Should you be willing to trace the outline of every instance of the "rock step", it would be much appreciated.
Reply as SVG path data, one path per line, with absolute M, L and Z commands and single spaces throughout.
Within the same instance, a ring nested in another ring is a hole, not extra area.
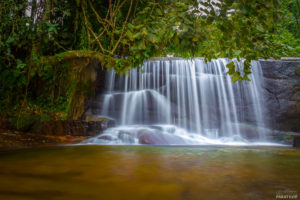
M 293 138 L 293 147 L 300 148 L 300 135 L 294 135 Z

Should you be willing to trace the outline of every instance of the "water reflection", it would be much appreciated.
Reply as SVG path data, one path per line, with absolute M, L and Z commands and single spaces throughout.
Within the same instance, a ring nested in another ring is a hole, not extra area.
M 276 192 L 286 190 L 298 191 L 300 182 L 300 176 L 298 169 L 300 165 L 300 151 L 295 149 L 272 147 L 162 147 L 140 146 L 77 146 L 73 147 L 60 147 L 6 151 L 0 151 L 0 199 L 275 199 Z

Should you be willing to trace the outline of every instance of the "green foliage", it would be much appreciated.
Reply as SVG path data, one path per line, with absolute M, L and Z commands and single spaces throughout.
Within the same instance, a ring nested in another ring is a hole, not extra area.
M 37 120 L 36 116 L 31 115 L 33 114 L 27 113 L 23 113 L 20 115 L 16 116 L 12 118 L 10 118 L 9 123 L 9 127 L 10 125 L 12 130 L 13 129 L 21 131 L 28 131 L 34 124 Z
M 1 114 L 13 111 L 21 114 L 24 110 L 40 114 L 47 113 L 42 118 L 46 120 L 50 117 L 65 116 L 62 112 L 68 113 L 71 105 L 78 94 L 89 95 L 90 80 L 74 80 L 74 73 L 81 74 L 82 70 L 72 71 L 74 67 L 67 61 L 79 59 L 86 50 L 86 57 L 96 58 L 109 69 L 113 68 L 120 73 L 126 73 L 134 67 L 141 67 L 145 60 L 157 56 L 173 55 L 187 58 L 199 56 L 209 60 L 220 57 L 234 58 L 244 63 L 244 67 L 240 69 L 236 68 L 233 61 L 227 65 L 228 71 L 234 81 L 249 80 L 248 76 L 251 72 L 250 61 L 262 58 L 278 58 L 282 56 L 300 56 L 299 17 L 299 0 L 270 0 L 266 1 L 256 0 L 249 1 L 239 0 L 199 1 L 193 0 L 129 0 L 119 1 L 71 0 L 65 1 L 49 0 L 31 1 L 5 0 L 0 2 L 0 110 Z M 72 58 L 71 53 L 78 52 L 77 57 L 75 53 Z M 51 62 L 45 62 L 48 58 Z
M 275 41 L 280 44 L 284 45 L 287 47 L 287 51 L 285 50 L 279 49 L 278 53 L 282 56 L 296 56 L 294 57 L 300 56 L 300 1 L 298 0 L 281 0 L 281 4 L 282 22 L 278 28 L 277 33 L 279 33 L 274 36 Z

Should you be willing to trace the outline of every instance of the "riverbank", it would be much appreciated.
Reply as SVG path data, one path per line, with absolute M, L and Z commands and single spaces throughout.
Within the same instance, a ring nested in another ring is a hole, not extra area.
M 17 148 L 47 146 L 51 146 L 67 144 L 76 144 L 96 135 L 108 128 L 114 126 L 114 121 L 109 119 L 97 117 L 89 116 L 85 116 L 85 120 L 56 120 L 44 122 L 28 118 L 25 122 L 21 120 L 19 127 L 12 123 L 14 120 L 7 118 L 0 118 L 0 148 Z
M 27 133 L 18 131 L 4 129 L 0 129 L 0 148 L 22 148 L 33 147 L 48 146 L 52 146 L 68 144 L 76 144 L 81 142 L 88 138 L 88 136 L 73 136 L 69 135 L 63 136 L 56 136 L 44 134 L 31 133 Z

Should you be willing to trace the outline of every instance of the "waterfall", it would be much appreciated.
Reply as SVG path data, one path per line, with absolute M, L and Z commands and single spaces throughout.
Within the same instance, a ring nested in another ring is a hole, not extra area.
M 107 72 L 106 81 L 106 91 L 101 97 L 101 110 L 98 114 L 115 120 L 117 127 L 108 130 L 89 141 L 93 143 L 137 143 L 156 144 L 156 140 L 169 144 L 202 144 L 229 141 L 244 142 L 248 140 L 264 141 L 264 132 L 252 127 L 264 127 L 263 115 L 264 111 L 263 98 L 261 90 L 263 84 L 262 79 L 262 73 L 259 62 L 252 61 L 252 73 L 249 77 L 252 81 L 233 82 L 227 72 L 226 64 L 232 61 L 228 59 L 217 59 L 207 63 L 202 59 L 163 59 L 146 61 L 141 69 L 131 69 L 127 75 L 119 75 L 113 70 Z M 242 69 L 244 65 L 242 61 L 233 60 L 237 68 Z

